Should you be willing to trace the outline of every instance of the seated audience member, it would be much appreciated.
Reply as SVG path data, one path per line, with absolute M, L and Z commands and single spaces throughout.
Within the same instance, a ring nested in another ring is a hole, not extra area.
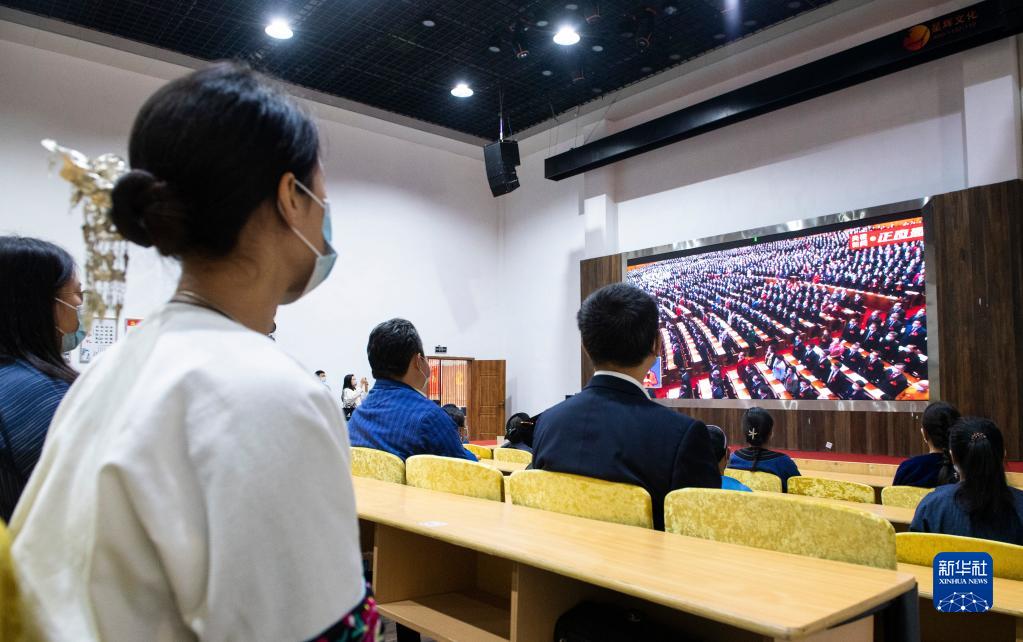
M 656 301 L 638 288 L 622 282 L 604 287 L 590 295 L 583 303 L 577 317 L 584 349 L 593 361 L 596 371 L 588 385 L 579 393 L 544 412 L 538 419 L 535 431 L 533 468 L 580 475 L 641 486 L 649 492 L 652 497 L 655 527 L 663 530 L 663 502 L 667 492 L 684 487 L 720 488 L 721 483 L 706 427 L 703 423 L 651 401 L 639 381 L 655 360 L 661 349 Z
M 459 431 L 446 412 L 424 395 L 430 376 L 430 367 L 419 335 L 412 323 L 398 317 L 377 325 L 370 334 L 367 351 L 373 377 L 376 381 L 372 394 L 366 397 L 349 423 L 351 445 L 386 451 L 404 460 L 413 455 L 428 454 L 477 460 L 475 456 L 463 447 Z
M 798 468 L 790 457 L 786 454 L 770 450 L 765 447 L 769 441 L 774 423 L 772 416 L 764 409 L 757 407 L 750 407 L 743 415 L 743 430 L 749 447 L 734 451 L 727 467 L 755 472 L 766 472 L 778 476 L 782 482 L 783 491 L 787 490 L 787 480 L 791 477 L 800 475 Z
M 14 565 L 29 627 L 44 640 L 230 640 L 376 639 L 380 621 L 364 580 L 347 436 L 339 405 L 319 382 L 267 337 L 279 306 L 298 300 L 326 279 L 337 256 L 330 244 L 330 219 L 316 123 L 284 90 L 239 63 L 218 63 L 168 82 L 144 103 L 135 120 L 128 145 L 131 170 L 113 186 L 111 220 L 127 240 L 180 260 L 181 274 L 176 294 L 79 376 L 57 411 L 38 464 L 11 519 Z
M 499 445 L 503 448 L 513 448 L 533 453 L 532 445 L 534 437 L 534 432 L 536 420 L 525 413 L 520 412 L 510 417 L 506 425 L 505 441 Z
M 52 243 L 32 238 L 0 235 L 0 301 L 3 305 L 0 315 L 0 521 L 9 522 L 16 504 L 39 458 L 54 413 L 77 374 L 65 361 L 61 354 L 76 348 L 85 334 L 79 312 L 83 299 L 74 261 L 66 251 Z
M 947 403 L 939 401 L 929 404 L 922 416 L 921 434 L 929 452 L 908 459 L 900 464 L 894 478 L 893 485 L 902 485 L 931 488 L 956 482 L 956 475 L 949 451 L 949 431 L 953 424 L 960 419 L 960 414 L 956 408 Z
M 1001 432 L 991 420 L 980 418 L 964 418 L 955 423 L 949 432 L 949 447 L 952 461 L 958 472 L 960 482 L 939 487 L 920 501 L 910 526 L 911 531 L 940 533 L 1000 541 L 1023 546 L 1023 491 L 1008 486 L 1004 469 L 1004 444 Z
M 723 474 L 729 459 L 729 451 L 727 445 L 727 436 L 721 428 L 715 425 L 708 424 L 707 428 L 715 458 L 717 458 L 718 464 L 718 469 L 721 476 L 721 488 L 727 490 L 732 490 L 748 492 L 753 492 L 750 488 L 734 478 L 726 476 Z
M 876 351 L 872 350 L 867 360 L 863 366 L 862 372 L 865 378 L 869 381 L 876 384 L 883 378 L 885 368 L 883 362 Z
M 861 353 L 861 344 L 858 342 L 854 342 L 843 354 L 843 358 L 852 370 L 858 370 L 864 362 L 864 358 Z
M 851 400 L 872 400 L 873 398 L 864 389 L 862 384 L 858 381 L 852 382 L 848 397 Z
M 881 383 L 881 387 L 894 398 L 908 387 L 909 383 L 904 373 L 905 367 L 903 363 L 896 363 L 890 369 L 886 371 L 884 380 Z
M 451 418 L 457 428 L 461 443 L 468 443 L 468 436 L 466 430 L 466 418 L 465 414 L 458 406 L 449 403 L 442 406 L 442 410 Z
M 801 380 L 799 386 L 798 399 L 809 400 L 818 398 L 818 396 L 811 384 L 804 380 Z
M 863 346 L 870 350 L 875 349 L 880 343 L 882 339 L 880 330 L 878 330 L 877 323 L 871 322 L 866 330 L 862 333 L 862 342 Z

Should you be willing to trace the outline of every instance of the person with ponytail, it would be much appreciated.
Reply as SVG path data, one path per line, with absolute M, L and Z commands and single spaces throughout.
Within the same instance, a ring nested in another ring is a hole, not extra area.
M 1004 469 L 1004 443 L 1002 433 L 992 421 L 982 418 L 963 418 L 953 425 L 949 434 L 949 450 L 960 481 L 954 484 L 942 486 L 925 496 L 918 506 L 910 526 L 910 531 L 939 533 L 1000 541 L 1023 546 L 1023 491 L 1008 486 Z
M 893 485 L 899 485 L 932 488 L 957 481 L 949 450 L 949 429 L 960 417 L 959 411 L 953 406 L 945 402 L 937 401 L 927 406 L 922 417 L 921 433 L 928 452 L 908 459 L 900 464 L 894 478 Z
M 61 356 L 76 347 L 85 335 L 79 313 L 84 298 L 73 258 L 60 247 L 39 239 L 15 236 L 0 236 L 0 353 L 0 520 L 8 522 L 39 458 L 50 425 L 58 406 L 78 374 Z
M 111 219 L 125 239 L 181 262 L 177 291 L 137 329 L 106 351 L 71 387 L 52 424 L 41 457 L 12 517 L 13 555 L 33 639 L 87 642 L 103 640 L 376 640 L 380 619 L 364 580 L 347 431 L 339 404 L 317 378 L 269 339 L 279 307 L 299 300 L 326 279 L 337 257 L 331 245 L 331 217 L 316 122 L 279 86 L 241 63 L 217 63 L 168 82 L 144 103 L 134 122 L 127 148 L 131 170 L 113 186 Z
M 732 455 L 728 465 L 729 468 L 774 474 L 781 479 L 783 491 L 787 491 L 787 480 L 791 477 L 800 475 L 798 468 L 792 459 L 787 454 L 767 449 L 766 446 L 770 439 L 774 422 L 773 418 L 765 409 L 758 407 L 750 407 L 743 415 L 742 428 L 748 447 L 737 450 Z

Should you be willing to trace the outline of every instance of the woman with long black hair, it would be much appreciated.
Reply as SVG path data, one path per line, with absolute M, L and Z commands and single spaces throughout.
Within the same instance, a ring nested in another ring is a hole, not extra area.
M 278 307 L 298 300 L 326 279 L 337 257 L 331 245 L 331 220 L 316 124 L 281 88 L 241 64 L 219 63 L 167 83 L 146 101 L 135 120 L 128 145 L 131 170 L 116 183 L 112 193 L 112 221 L 128 240 L 180 261 L 182 270 L 176 294 L 78 378 L 57 413 L 35 471 L 12 518 L 13 554 L 31 627 L 48 640 L 284 640 L 369 641 L 375 639 L 380 619 L 364 582 L 346 428 L 338 404 L 324 386 L 268 338 Z
M 1001 431 L 992 421 L 982 418 L 964 418 L 953 426 L 949 435 L 949 450 L 960 479 L 959 483 L 942 486 L 927 495 L 918 506 L 910 527 L 911 531 L 940 533 L 1001 541 L 1023 546 L 1023 491 L 1008 486 L 1004 469 L 1004 443 Z
M 949 450 L 949 429 L 960 417 L 959 411 L 953 406 L 945 402 L 938 401 L 928 405 L 923 414 L 921 430 L 924 442 L 928 449 L 928 453 L 910 458 L 900 464 L 894 478 L 893 485 L 902 485 L 929 488 L 956 482 L 956 475 Z
M 787 491 L 787 479 L 800 474 L 797 466 L 787 454 L 767 449 L 774 423 L 773 417 L 765 409 L 758 407 L 751 407 L 744 412 L 742 429 L 748 446 L 733 452 L 727 467 L 742 470 L 748 470 L 752 472 L 765 472 L 776 475 L 781 479 L 783 491 Z
M 78 373 L 68 365 L 62 354 L 75 348 L 84 336 L 78 311 L 83 302 L 83 295 L 73 259 L 64 249 L 40 239 L 12 236 L 0 236 L 0 382 L 0 520 L 9 521 L 15 506 L 39 458 L 49 426 L 59 404 Z

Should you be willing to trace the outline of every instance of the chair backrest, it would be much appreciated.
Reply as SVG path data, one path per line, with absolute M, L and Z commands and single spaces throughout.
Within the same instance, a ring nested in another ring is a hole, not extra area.
M 993 562 L 993 576 L 1015 580 L 1023 580 L 1023 546 L 976 538 L 933 533 L 906 532 L 897 534 L 896 539 L 898 562 L 932 567 L 934 558 L 940 552 L 985 552 L 991 555 Z
M 781 478 L 776 475 L 761 471 L 753 472 L 745 470 L 726 468 L 723 474 L 737 480 L 744 484 L 752 490 L 759 491 L 782 492 L 782 485 Z
M 473 453 L 479 459 L 493 459 L 493 449 L 469 443 L 467 444 L 463 444 L 464 448 Z
M 4 523 L 0 520 L 0 640 L 6 641 L 17 642 L 23 639 L 23 624 L 21 618 L 21 610 L 10 548 L 11 544 L 9 533 Z
M 665 531 L 677 534 L 813 557 L 890 569 L 896 568 L 895 535 L 893 527 L 887 520 L 863 510 L 807 498 L 771 493 L 751 493 L 714 489 L 687 488 L 670 492 L 665 500 Z
M 576 475 L 538 470 L 526 470 L 513 473 L 508 480 L 508 492 L 512 503 L 539 509 L 605 521 L 649 528 L 653 528 L 652 500 L 648 492 L 639 486 L 612 482 Z
M 856 482 L 842 481 L 817 477 L 796 476 L 788 478 L 787 493 L 794 495 L 799 495 L 864 503 L 875 503 L 875 490 L 870 486 Z
M 495 448 L 493 451 L 493 458 L 498 461 L 502 461 L 531 464 L 533 458 L 532 454 L 526 451 L 512 448 Z
M 410 486 L 497 501 L 503 501 L 503 474 L 497 470 L 469 460 L 429 455 L 415 455 L 406 460 L 406 483 Z
M 352 447 L 352 474 L 356 476 L 365 477 L 401 484 L 405 484 L 405 463 L 398 457 L 385 451 L 361 447 Z
M 933 488 L 924 488 L 909 486 L 888 486 L 881 489 L 881 501 L 882 505 L 889 506 L 915 509 L 922 499 L 928 494 L 934 490 Z

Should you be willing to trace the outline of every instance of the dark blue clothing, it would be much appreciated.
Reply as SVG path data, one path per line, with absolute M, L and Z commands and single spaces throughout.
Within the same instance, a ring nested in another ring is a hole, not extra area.
M 1015 515 L 1005 515 L 1004 524 L 997 526 L 974 524 L 969 515 L 954 498 L 960 484 L 947 484 L 939 487 L 925 496 L 918 506 L 910 526 L 911 532 L 922 532 L 939 533 L 1000 541 L 1023 546 L 1023 491 L 1010 487 L 1015 507 Z
M 759 458 L 755 457 L 757 449 L 751 448 L 744 448 L 733 452 L 727 467 L 742 470 L 752 470 L 753 459 L 757 458 L 756 472 L 764 472 L 776 475 L 781 479 L 783 492 L 787 492 L 787 482 L 790 477 L 801 475 L 798 468 L 792 459 L 786 454 L 765 449 L 759 449 Z
M 685 487 L 721 488 L 721 482 L 706 426 L 701 422 L 651 401 L 641 389 L 630 382 L 608 375 L 596 375 L 581 392 L 547 410 L 538 418 L 533 441 L 533 468 L 580 475 L 643 487 L 651 494 L 655 527 L 663 530 L 663 503 L 668 492 Z
M 0 519 L 8 523 L 15 506 L 40 456 L 49 426 L 59 404 L 70 386 L 67 382 L 47 376 L 26 362 L 9 360 L 0 362 Z
M 900 485 L 929 488 L 934 488 L 940 485 L 938 477 L 944 462 L 944 456 L 940 453 L 929 453 L 910 458 L 901 463 L 898 468 L 893 481 L 893 485 Z
M 370 393 L 354 412 L 348 424 L 350 442 L 353 447 L 362 447 L 386 451 L 404 460 L 413 455 L 427 454 L 467 459 L 477 461 L 476 457 L 462 446 L 458 428 L 446 412 L 419 392 L 404 383 L 385 379 L 378 379 Z

